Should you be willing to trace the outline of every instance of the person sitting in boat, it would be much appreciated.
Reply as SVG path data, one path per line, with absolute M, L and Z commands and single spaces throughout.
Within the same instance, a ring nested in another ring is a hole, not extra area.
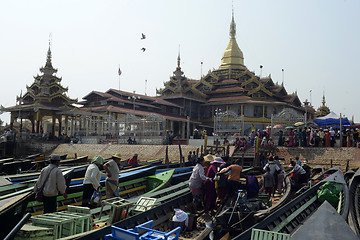
M 198 211 L 201 207 L 203 191 L 202 186 L 203 188 L 203 181 L 207 181 L 208 180 L 212 181 L 210 178 L 205 175 L 204 169 L 202 165 L 204 163 L 204 159 L 205 158 L 201 157 L 197 159 L 196 164 L 189 179 L 189 187 L 191 191 L 193 198 L 193 204 L 196 210 Z
M 63 195 L 64 199 L 67 199 L 66 187 L 65 179 L 63 175 L 61 170 L 58 168 L 60 164 L 60 155 L 52 155 L 50 159 L 50 163 L 47 167 L 43 168 L 36 183 L 35 182 L 34 191 L 35 193 L 39 191 L 40 188 L 42 188 L 43 194 L 44 214 L 48 213 L 57 212 L 57 197 L 59 193 Z
M 104 164 L 104 168 L 107 174 L 106 183 L 106 195 L 107 199 L 115 197 L 119 197 L 119 187 L 118 189 L 119 181 L 119 167 L 121 159 L 119 155 L 117 155 L 117 157 L 110 160 L 106 163 Z
M 291 161 L 290 164 L 293 168 L 290 173 L 289 173 L 292 179 L 297 184 L 302 184 L 307 182 L 307 177 L 306 172 L 303 167 L 297 164 L 296 163 L 295 161 Z
M 139 165 L 138 162 L 138 155 L 136 152 L 133 156 L 133 157 L 130 158 L 128 162 L 128 165 L 135 167 Z
M 83 182 L 83 191 L 82 206 L 84 207 L 88 207 L 93 208 L 97 206 L 92 206 L 90 203 L 91 196 L 92 196 L 95 190 L 100 191 L 100 180 L 102 176 L 106 176 L 106 174 L 102 173 L 100 170 L 104 163 L 104 159 L 101 155 L 97 155 L 93 157 L 93 158 L 90 165 L 87 168 Z

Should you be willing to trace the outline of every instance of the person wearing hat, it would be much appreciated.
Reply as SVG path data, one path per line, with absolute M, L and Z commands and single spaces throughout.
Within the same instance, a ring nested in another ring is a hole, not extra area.
M 34 193 L 38 192 L 43 185 L 43 195 L 44 213 L 51 213 L 57 211 L 57 197 L 59 193 L 67 200 L 66 186 L 65 179 L 61 171 L 58 167 L 60 164 L 60 155 L 52 155 L 50 159 L 50 163 L 47 167 L 43 168 L 36 183 L 34 187 Z
M 201 207 L 203 191 L 202 186 L 203 188 L 203 181 L 211 180 L 205 174 L 204 169 L 202 165 L 204 161 L 204 157 L 201 156 L 201 157 L 196 160 L 196 164 L 189 179 L 189 187 L 191 191 L 193 199 L 193 204 L 196 210 L 199 210 Z
M 214 179 L 219 168 L 221 164 L 225 164 L 224 160 L 220 157 L 215 157 L 214 161 L 210 162 L 210 166 L 208 170 L 206 176 L 210 179 L 206 181 L 205 182 L 204 186 L 205 190 L 205 213 L 207 213 L 213 210 L 215 210 L 216 206 L 216 202 L 217 196 L 215 187 L 215 183 Z
M 117 157 L 110 160 L 106 163 L 104 164 L 104 168 L 107 174 L 106 183 L 106 197 L 109 198 L 115 197 L 119 197 L 119 191 L 118 187 L 119 183 L 119 167 L 121 159 L 120 155 L 118 154 L 117 153 Z
M 133 157 L 130 158 L 128 162 L 128 165 L 135 167 L 139 165 L 138 162 L 138 155 L 136 152 L 133 156 Z
M 84 207 L 88 207 L 92 208 L 95 207 L 89 204 L 91 197 L 95 190 L 100 191 L 100 182 L 101 176 L 106 176 L 106 174 L 104 174 L 100 171 L 100 167 L 102 167 L 104 163 L 104 159 L 101 155 L 97 155 L 93 157 L 93 158 L 90 165 L 87 168 L 83 182 L 83 191 L 82 206 Z

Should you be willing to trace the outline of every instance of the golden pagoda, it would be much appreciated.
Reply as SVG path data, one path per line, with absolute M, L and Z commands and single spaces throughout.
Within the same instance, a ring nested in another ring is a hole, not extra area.
M 330 113 L 330 109 L 325 105 L 326 103 L 325 99 L 325 95 L 323 95 L 322 106 L 319 107 L 315 113 L 315 117 L 322 117 L 328 115 Z
M 236 26 L 233 13 L 230 25 L 230 40 L 222 56 L 220 65 L 218 69 L 210 71 L 199 80 L 191 80 L 186 78 L 180 70 L 179 60 L 177 69 L 172 77 L 164 84 L 164 88 L 157 91 L 161 98 L 179 104 L 185 109 L 183 113 L 192 118 L 190 119 L 199 121 L 201 125 L 210 130 L 215 127 L 215 116 L 219 113 L 232 112 L 232 118 L 242 118 L 245 129 L 250 129 L 251 125 L 261 129 L 271 124 L 271 117 L 285 109 L 290 109 L 301 117 L 305 111 L 296 93 L 288 94 L 283 84 L 274 83 L 270 75 L 266 77 L 262 77 L 256 76 L 254 72 L 249 71 L 245 65 L 243 53 L 239 47 L 236 40 Z M 238 128 L 238 120 L 233 121 L 228 117 L 229 121 L 229 125 L 233 124 L 233 128 Z

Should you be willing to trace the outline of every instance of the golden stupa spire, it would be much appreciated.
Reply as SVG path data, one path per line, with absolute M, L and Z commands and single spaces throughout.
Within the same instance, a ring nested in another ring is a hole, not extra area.
M 232 20 L 230 26 L 230 40 L 227 47 L 224 52 L 221 61 L 222 59 L 219 69 L 226 69 L 230 68 L 235 69 L 243 69 L 245 68 L 244 63 L 244 59 L 243 54 L 238 45 L 236 39 L 236 25 L 234 19 L 234 12 L 232 12 Z

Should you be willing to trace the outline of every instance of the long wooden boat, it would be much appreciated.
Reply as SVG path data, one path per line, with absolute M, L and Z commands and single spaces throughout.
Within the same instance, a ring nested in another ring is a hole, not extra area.
M 214 234 L 218 236 L 220 234 L 229 233 L 233 236 L 238 234 L 249 228 L 256 223 L 260 221 L 283 206 L 288 202 L 291 197 L 291 191 L 292 187 L 291 182 L 289 177 L 285 177 L 284 182 L 284 189 L 283 194 L 276 198 L 268 200 L 268 196 L 263 194 L 258 196 L 258 198 L 248 199 L 244 203 L 238 204 L 235 206 L 225 207 L 217 213 L 214 220 L 211 225 L 209 225 L 212 230 L 214 230 Z
M 174 171 L 175 170 L 170 170 L 165 172 L 154 175 L 142 176 L 148 169 L 142 169 L 119 174 L 119 193 L 120 197 L 127 199 L 128 198 L 135 197 L 150 191 L 158 187 L 158 186 L 163 187 L 170 179 Z M 76 205 L 78 206 L 82 204 L 82 184 L 75 184 L 77 191 L 71 190 L 74 185 L 70 185 L 70 192 L 71 192 L 65 200 L 63 196 L 57 196 L 58 207 L 58 211 L 66 210 L 68 205 Z M 37 215 L 42 214 L 43 208 L 43 203 L 34 200 L 29 202 L 27 208 L 27 212 L 29 212 L 33 215 Z M 102 186 L 101 192 L 105 195 L 106 188 Z M 155 173 L 155 167 L 150 167 L 149 169 L 153 170 L 153 174 Z
M 17 194 L 17 195 L 0 200 L 0 225 L 2 230 L 0 232 L 0 239 L 4 239 L 7 234 L 15 227 L 17 223 L 21 220 L 25 213 L 27 204 L 29 200 L 33 197 L 33 193 L 31 192 L 26 192 L 28 193 Z
M 299 229 L 291 236 L 291 240 L 314 239 L 339 240 L 357 240 L 359 239 L 346 222 L 336 211 L 331 204 L 326 201 L 321 204 L 321 205 L 305 223 L 301 225 Z
M 3 239 L 16 225 L 23 217 L 26 211 L 27 206 L 29 201 L 34 198 L 34 192 L 30 191 L 19 193 L 15 194 L 11 193 L 8 195 L 1 196 L 0 203 L 0 225 L 2 230 L 0 232 L 0 239 Z M 71 171 L 69 171 L 64 174 L 66 179 Z
M 277 210 L 260 222 L 254 225 L 250 228 L 232 239 L 251 239 L 251 234 L 252 228 L 257 229 L 290 234 L 294 233 L 299 227 L 302 224 L 308 219 L 310 215 L 318 209 L 321 204 L 317 196 L 317 192 L 321 186 L 328 182 L 341 184 L 342 190 L 339 195 L 339 202 L 336 210 L 344 220 L 347 218 L 349 210 L 349 190 L 342 173 L 340 169 L 331 175 L 322 180 L 318 183 L 279 209 Z
M 5 178 L 9 181 L 14 184 L 16 183 L 20 183 L 26 181 L 33 180 L 38 178 L 41 171 L 34 171 L 36 172 L 20 173 L 21 174 L 5 175 L 4 178 Z M 83 177 L 88 166 L 89 165 L 81 165 L 83 166 L 65 167 L 61 166 L 59 167 L 64 173 L 64 171 L 73 170 L 71 173 L 71 178 L 76 178 Z
M 360 237 L 360 167 L 355 173 L 350 181 L 350 185 L 349 189 L 350 195 L 350 217 L 349 224 L 351 225 L 358 237 Z
M 65 159 L 60 161 L 60 165 L 63 166 L 75 166 L 82 165 L 90 163 L 89 158 L 88 160 L 88 155 L 84 155 L 86 156 L 83 156 L 71 159 Z
M 174 173 L 171 179 L 171 184 L 174 185 L 181 182 L 185 181 L 189 179 L 191 174 L 194 167 L 195 166 L 190 166 L 188 167 L 180 167 L 174 168 Z M 158 173 L 168 170 L 166 168 L 162 168 L 162 164 L 159 169 L 159 166 L 156 171 Z M 173 165 L 176 166 L 178 165 Z
M 146 211 L 129 217 L 112 225 L 126 229 L 134 228 L 135 226 L 145 222 L 150 219 L 154 220 L 153 228 L 160 229 L 167 232 L 170 227 L 169 221 L 174 213 L 174 209 L 178 208 L 181 209 L 187 205 L 191 204 L 192 200 L 192 196 L 188 188 L 187 189 L 184 193 L 175 193 L 169 196 L 166 201 L 157 206 Z M 111 233 L 111 226 L 106 226 L 101 228 L 77 235 L 72 236 L 70 239 L 78 239 L 89 240 L 104 239 L 104 235 Z
M 355 171 L 354 171 L 350 169 L 351 170 L 346 171 L 345 175 L 344 173 L 344 178 L 347 184 L 350 185 L 350 182 L 354 175 L 355 175 Z

